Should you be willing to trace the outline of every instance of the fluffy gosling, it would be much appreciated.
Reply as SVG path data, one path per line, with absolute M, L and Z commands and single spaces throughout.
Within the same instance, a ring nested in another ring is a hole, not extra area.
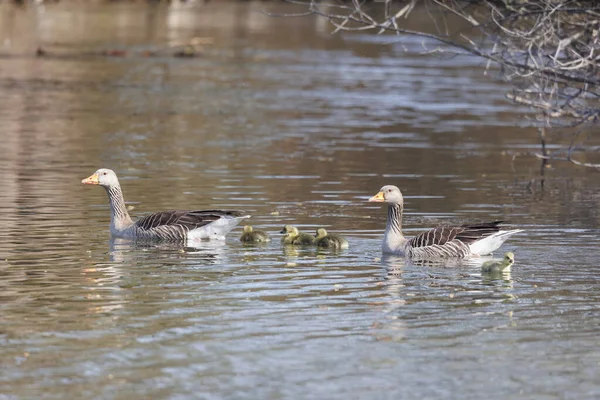
M 243 232 L 240 238 L 240 241 L 246 243 L 265 243 L 271 241 L 270 237 L 267 232 L 260 230 L 254 230 L 252 226 L 248 225 L 244 225 Z
M 291 244 L 292 245 L 309 245 L 313 244 L 315 239 L 312 235 L 304 233 L 299 232 L 299 231 L 296 227 L 289 225 L 285 225 L 281 232 L 284 236 L 281 240 L 282 244 L 287 245 Z
M 346 239 L 338 235 L 328 234 L 325 228 L 318 228 L 316 231 L 315 241 L 314 244 L 319 247 L 327 248 L 340 249 L 348 249 L 349 245 Z
M 482 272 L 491 273 L 496 273 L 505 271 L 509 271 L 511 267 L 514 262 L 514 254 L 511 252 L 507 252 L 502 260 L 491 260 L 487 261 L 483 264 L 481 268 Z

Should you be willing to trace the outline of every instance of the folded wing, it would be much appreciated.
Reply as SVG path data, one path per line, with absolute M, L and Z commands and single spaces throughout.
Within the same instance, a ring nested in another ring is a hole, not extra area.
M 494 222 L 478 224 L 467 224 L 460 226 L 452 226 L 442 225 L 420 234 L 410 239 L 407 243 L 406 248 L 410 256 L 414 258 L 458 257 L 463 258 L 469 255 L 471 250 L 469 245 L 500 231 L 500 224 L 504 221 L 494 221 Z
M 244 213 L 237 211 L 205 210 L 199 210 L 195 211 L 169 211 L 159 212 L 147 215 L 135 222 L 136 227 L 144 232 L 155 232 L 166 238 L 179 238 L 191 231 L 205 226 L 221 219 L 236 219 L 244 216 Z

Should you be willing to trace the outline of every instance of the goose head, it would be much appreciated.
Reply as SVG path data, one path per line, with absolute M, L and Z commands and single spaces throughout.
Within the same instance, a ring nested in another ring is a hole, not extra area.
M 508 265 L 510 265 L 514 263 L 514 254 L 511 252 L 506 252 L 504 256 L 504 262 Z
M 249 225 L 245 225 L 243 228 L 243 232 L 245 233 L 249 233 L 253 232 L 253 227 Z
M 94 185 L 98 185 L 102 186 L 106 188 L 120 185 L 116 174 L 113 170 L 102 168 L 97 170 L 94 174 L 82 180 L 82 184 Z
M 399 188 L 395 186 L 391 185 L 383 186 L 377 194 L 369 199 L 369 202 L 384 202 L 391 205 L 398 204 L 403 204 L 403 197 L 401 192 Z

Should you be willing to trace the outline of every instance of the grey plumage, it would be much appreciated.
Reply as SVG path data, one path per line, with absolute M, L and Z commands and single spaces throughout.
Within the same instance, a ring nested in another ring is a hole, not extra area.
M 490 253 L 499 247 L 511 236 L 523 230 L 514 230 L 502 231 L 500 225 L 502 221 L 477 224 L 468 224 L 457 226 L 442 225 L 420 234 L 412 238 L 405 238 L 402 232 L 403 198 L 402 194 L 396 186 L 388 185 L 383 187 L 376 195 L 369 199 L 370 202 L 385 202 L 388 206 L 388 214 L 382 249 L 383 253 L 397 254 L 415 259 L 464 258 L 474 255 L 482 255 Z
M 466 224 L 459 226 L 453 226 L 441 225 L 430 230 L 422 233 L 408 240 L 407 246 L 410 258 L 421 258 L 425 259 L 438 257 L 441 258 L 464 258 L 471 254 L 469 244 L 498 232 L 500 231 L 500 225 L 503 221 L 494 221 L 494 222 L 475 225 Z
M 103 186 L 108 194 L 111 211 L 111 221 L 110 228 L 112 236 L 131 239 L 165 241 L 184 241 L 190 239 L 221 239 L 243 219 L 250 217 L 239 211 L 205 210 L 183 211 L 176 210 L 159 212 L 147 215 L 134 222 L 130 217 L 126 208 L 121 188 L 116 174 L 111 169 L 100 169 L 95 173 L 81 182 L 83 183 Z

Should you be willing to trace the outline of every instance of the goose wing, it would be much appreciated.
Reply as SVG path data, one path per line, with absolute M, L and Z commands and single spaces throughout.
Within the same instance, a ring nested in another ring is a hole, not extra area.
M 504 221 L 494 221 L 494 222 L 478 224 L 467 224 L 459 226 L 454 226 L 442 225 L 420 234 L 410 239 L 407 243 L 406 247 L 412 257 L 424 257 L 428 258 L 435 257 L 466 257 L 470 252 L 469 244 L 473 243 L 500 231 L 500 224 Z
M 169 211 L 159 212 L 147 215 L 139 219 L 135 224 L 138 228 L 148 231 L 161 227 L 172 227 L 179 230 L 183 229 L 187 232 L 201 227 L 223 218 L 235 218 L 242 217 L 244 213 L 237 211 L 205 210 L 197 210 L 195 211 Z

